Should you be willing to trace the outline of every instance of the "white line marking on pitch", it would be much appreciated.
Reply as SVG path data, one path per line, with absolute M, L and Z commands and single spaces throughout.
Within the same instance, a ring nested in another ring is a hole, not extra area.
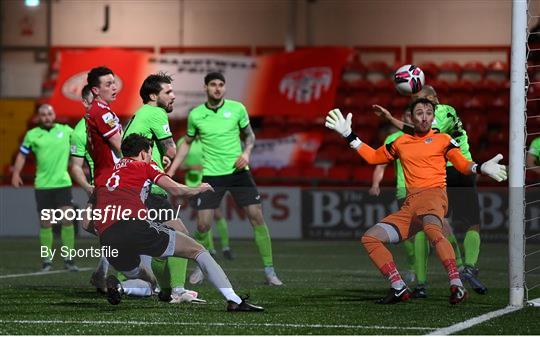
M 429 333 L 428 335 L 449 335 L 469 328 L 476 325 L 487 321 L 492 319 L 521 309 L 521 307 L 508 306 L 508 307 L 498 310 L 490 312 L 467 320 L 444 328 L 438 329 Z
M 62 273 L 69 273 L 72 271 L 66 270 L 55 270 L 57 271 L 39 272 L 38 272 L 18 274 L 0 275 L 0 279 L 11 278 L 21 277 L 26 276 L 35 276 L 46 275 Z M 79 271 L 87 271 L 93 269 L 91 268 L 80 268 Z
M 76 321 L 48 320 L 0 320 L 0 323 L 40 324 L 67 324 L 100 325 L 110 324 L 129 325 L 170 325 L 193 326 L 199 326 L 203 325 L 214 326 L 247 326 L 251 327 L 255 326 L 266 327 L 277 327 L 300 328 L 331 328 L 354 329 L 373 329 L 396 330 L 433 330 L 436 328 L 428 327 L 404 327 L 382 326 L 349 325 L 315 324 L 264 323 L 249 323 L 195 322 L 160 322 L 150 321 L 146 322 L 136 321 L 92 321 L 88 320 Z

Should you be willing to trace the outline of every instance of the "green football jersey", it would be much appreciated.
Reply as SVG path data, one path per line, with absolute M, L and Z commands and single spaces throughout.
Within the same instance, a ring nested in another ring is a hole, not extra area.
M 195 138 L 192 142 L 189 150 L 184 160 L 184 165 L 189 166 L 197 166 L 195 165 L 203 166 L 202 153 L 202 145 L 199 138 Z M 185 174 L 185 185 L 191 187 L 195 187 L 199 186 L 202 182 L 202 176 L 203 178 L 202 170 L 187 170 Z M 179 139 L 177 145 L 178 147 L 184 142 L 184 137 Z
M 395 167 L 396 183 L 396 199 L 402 199 L 406 197 L 406 188 L 405 179 L 401 163 L 399 159 L 396 159 L 394 162 Z M 404 134 L 402 131 L 398 131 L 391 134 L 385 139 L 384 143 L 385 145 L 391 143 Z
M 540 137 L 538 137 L 534 139 L 531 144 L 528 151 L 529 153 L 536 157 L 536 163 L 539 164 L 540 164 Z
M 216 109 L 211 109 L 205 104 L 200 105 L 192 110 L 188 115 L 187 135 L 190 137 L 200 136 L 202 147 L 204 167 L 202 172 L 206 176 L 218 176 L 231 174 L 236 170 L 235 166 L 235 162 L 242 152 L 242 148 L 240 138 L 240 130 L 249 125 L 249 118 L 246 108 L 239 102 L 231 100 L 224 100 L 222 105 Z
M 36 159 L 36 166 L 35 189 L 44 189 L 61 188 L 73 186 L 68 171 L 68 164 L 70 152 L 70 136 L 73 129 L 67 125 L 55 123 L 53 127 L 48 130 L 42 127 L 35 127 L 27 132 L 20 148 L 22 154 L 27 155 L 33 152 Z
M 441 133 L 445 133 L 449 135 L 458 142 L 461 152 L 467 159 L 472 161 L 472 157 L 469 148 L 467 132 L 463 127 L 462 121 L 461 121 L 454 108 L 448 105 L 442 104 L 437 104 L 435 112 L 435 118 L 432 124 L 432 128 L 440 131 Z M 447 166 L 452 166 L 451 162 L 447 160 Z
M 71 135 L 70 141 L 71 147 L 71 156 L 80 157 L 85 159 L 89 167 L 91 176 L 90 183 L 93 184 L 94 163 L 88 151 L 86 146 L 87 142 L 87 136 L 86 121 L 83 117 L 76 125 Z
M 143 136 L 154 141 L 152 159 L 163 171 L 163 165 L 162 163 L 163 155 L 160 151 L 157 142 L 165 139 L 172 138 L 167 113 L 163 108 L 151 106 L 152 105 L 145 104 L 134 114 L 127 126 L 124 134 L 123 139 L 129 135 L 135 133 Z M 158 194 L 167 194 L 165 190 L 154 184 L 152 186 L 151 193 Z

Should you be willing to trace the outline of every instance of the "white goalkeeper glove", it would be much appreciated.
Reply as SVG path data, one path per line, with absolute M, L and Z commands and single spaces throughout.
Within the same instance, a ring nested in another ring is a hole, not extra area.
M 343 115 L 339 109 L 334 109 L 328 112 L 326 119 L 325 126 L 330 129 L 342 135 L 349 143 L 352 148 L 358 148 L 362 143 L 358 137 L 353 133 L 351 128 L 352 122 L 352 114 L 350 113 L 347 114 L 346 118 L 343 117 Z
M 496 156 L 480 165 L 480 173 L 487 175 L 498 182 L 507 180 L 507 169 L 505 165 L 500 165 L 498 162 L 503 159 L 503 154 L 497 154 Z M 478 173 L 477 171 L 478 165 L 473 166 L 473 172 Z

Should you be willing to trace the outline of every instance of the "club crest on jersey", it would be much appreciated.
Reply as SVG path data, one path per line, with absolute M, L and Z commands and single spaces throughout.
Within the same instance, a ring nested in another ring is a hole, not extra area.
M 431 137 L 427 138 L 424 142 L 427 144 L 431 143 L 433 140 L 433 139 L 434 138 Z
M 225 111 L 223 114 L 224 117 L 226 118 L 230 118 L 232 114 L 230 111 Z
M 64 136 L 64 132 L 60 131 L 58 133 L 57 131 L 57 136 L 58 138 L 62 138 Z
M 170 127 L 167 123 L 166 125 L 163 125 L 163 128 L 164 132 L 169 134 L 170 132 L 171 134 Z
M 71 146 L 70 150 L 71 154 L 76 154 L 77 152 L 77 146 L 75 145 L 71 145 Z
M 152 164 L 151 163 L 151 167 L 160 172 L 162 172 L 162 169 L 157 166 L 158 165 Z

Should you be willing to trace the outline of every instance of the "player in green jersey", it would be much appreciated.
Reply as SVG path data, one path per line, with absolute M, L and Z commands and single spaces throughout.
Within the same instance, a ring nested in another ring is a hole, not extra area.
M 68 171 L 68 166 L 70 143 L 70 136 L 73 129 L 67 125 L 55 123 L 55 113 L 52 105 L 44 104 L 38 108 L 38 114 L 40 125 L 28 131 L 25 136 L 15 161 L 12 179 L 12 185 L 17 188 L 24 185 L 20 174 L 25 164 L 28 155 L 33 152 L 36 159 L 35 196 L 41 226 L 39 234 L 41 250 L 47 249 L 42 260 L 42 271 L 49 271 L 52 267 L 52 250 L 53 240 L 52 221 L 44 214 L 53 209 L 65 211 L 72 208 L 71 181 Z M 73 249 L 75 245 L 75 233 L 73 223 L 64 218 L 61 221 L 61 234 L 62 244 L 69 249 Z M 64 260 L 65 268 L 71 271 L 79 271 L 72 260 Z
M 199 138 L 197 136 L 192 143 L 186 158 L 180 167 L 181 170 L 185 171 L 185 177 L 184 175 L 185 185 L 191 187 L 198 187 L 202 182 L 203 173 L 202 172 L 203 167 L 202 154 L 202 145 Z M 218 232 L 220 236 L 220 240 L 223 256 L 229 260 L 233 260 L 233 256 L 230 247 L 229 235 L 227 222 L 220 209 L 221 208 L 216 208 L 214 214 L 214 218 Z M 197 231 L 194 235 L 198 242 L 202 244 L 212 254 L 217 253 L 214 247 L 213 234 L 212 229 L 209 229 L 208 235 L 202 234 Z M 192 198 L 190 201 L 192 207 L 196 210 L 196 198 Z M 177 147 L 180 147 L 185 137 L 181 137 L 177 143 Z M 197 283 L 195 279 L 189 281 L 195 283 Z
M 463 245 L 465 258 L 463 262 L 457 240 L 454 234 L 449 234 L 448 239 L 452 245 L 456 254 L 456 260 L 460 270 L 461 279 L 467 280 L 475 292 L 482 294 L 487 293 L 487 288 L 478 278 L 478 271 L 477 264 L 480 248 L 480 210 L 478 194 L 476 187 L 476 175 L 466 176 L 458 172 L 451 163 L 447 163 L 447 187 L 449 203 L 449 213 L 454 227 L 466 232 Z M 436 104 L 435 117 L 432 128 L 448 134 L 459 143 L 462 154 L 468 159 L 472 158 L 469 148 L 467 133 L 464 129 L 461 121 L 454 108 L 448 105 L 440 104 L 435 89 L 427 84 L 414 98 L 426 98 Z M 390 113 L 377 106 L 376 113 L 383 116 L 389 120 L 397 127 L 408 133 L 412 132 L 411 127 L 392 117 Z
M 153 155 L 152 159 L 163 171 L 164 163 L 169 165 L 176 154 L 176 146 L 173 140 L 167 113 L 173 112 L 173 106 L 175 98 L 172 83 L 172 79 L 168 74 L 158 73 L 149 76 L 145 79 L 140 89 L 140 95 L 144 104 L 133 116 L 129 122 L 123 135 L 124 139 L 131 134 L 136 133 L 154 141 L 153 146 Z M 176 257 L 170 257 L 166 259 L 152 258 L 152 268 L 155 272 L 158 281 L 162 286 L 160 298 L 166 300 L 170 298 L 171 303 L 182 302 L 199 302 L 196 292 L 186 290 L 184 286 L 187 272 L 187 259 Z M 185 226 L 180 219 L 174 217 L 175 212 L 169 200 L 166 191 L 154 184 L 146 201 L 146 207 L 157 211 L 166 210 L 159 213 L 164 216 L 158 221 L 185 234 L 189 234 Z M 170 288 L 165 286 L 170 283 Z
M 532 141 L 527 154 L 526 163 L 527 168 L 540 175 L 540 137 L 537 137 Z
M 172 175 L 183 162 L 191 144 L 197 135 L 201 139 L 204 165 L 202 182 L 209 183 L 216 191 L 203 193 L 196 198 L 197 218 L 197 229 L 203 235 L 209 231 L 214 215 L 214 211 L 219 205 L 225 193 L 229 190 L 238 205 L 244 209 L 254 231 L 254 238 L 263 262 L 267 284 L 279 286 L 283 284 L 276 275 L 273 264 L 272 248 L 270 234 L 264 219 L 261 204 L 261 197 L 250 173 L 248 165 L 255 140 L 255 136 L 249 122 L 249 118 L 246 109 L 240 102 L 224 99 L 226 89 L 224 76 L 220 73 L 208 73 L 204 79 L 204 87 L 207 97 L 207 102 L 198 106 L 190 111 L 188 118 L 187 133 L 168 172 Z M 242 151 L 240 132 L 245 135 L 245 145 Z

